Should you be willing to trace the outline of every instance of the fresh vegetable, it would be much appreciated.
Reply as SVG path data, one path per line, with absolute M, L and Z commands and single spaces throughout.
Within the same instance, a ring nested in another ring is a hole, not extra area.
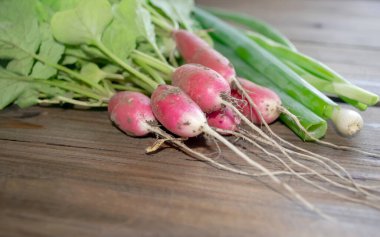
M 232 131 L 236 131 L 238 128 L 239 123 L 240 124 L 241 120 L 233 111 L 231 108 L 225 107 L 223 109 L 206 114 L 207 121 L 208 125 L 212 127 L 218 129 L 222 129 L 218 131 L 218 132 L 224 135 L 229 135 L 230 133 L 228 132 Z
M 178 87 L 174 87 L 166 85 L 161 85 L 153 92 L 151 97 L 152 101 L 152 109 L 154 114 L 161 124 L 170 131 L 179 136 L 184 137 L 193 137 L 198 135 L 203 132 L 203 127 L 207 127 L 207 120 L 199 106 L 181 91 Z
M 123 131 L 132 136 L 144 136 L 150 133 L 151 131 L 150 129 L 156 121 L 151 109 L 149 97 L 137 92 L 133 92 L 123 91 L 125 92 L 120 92 L 115 95 L 110 99 L 108 107 L 108 111 L 110 115 L 111 120 Z
M 173 31 L 173 36 L 176 42 L 177 49 L 181 55 L 187 63 L 192 63 L 199 64 L 212 69 L 217 72 L 230 83 L 236 76 L 234 68 L 227 58 L 214 49 L 203 40 L 196 35 L 190 32 L 182 30 Z
M 327 93 L 344 97 L 370 106 L 376 104 L 379 100 L 379 96 L 358 87 L 349 82 L 340 75 L 325 65 L 299 52 L 294 51 L 253 32 L 247 32 L 248 37 L 277 57 L 285 63 L 289 62 L 314 76 L 315 77 L 302 77 L 307 81 L 320 90 Z M 318 80 L 311 80 L 313 79 L 320 79 Z
M 186 64 L 176 69 L 172 75 L 172 85 L 176 86 L 180 88 L 191 98 L 196 102 L 205 113 L 210 113 L 222 109 L 224 100 L 223 97 L 226 98 L 230 97 L 231 89 L 227 81 L 223 77 L 213 70 L 209 68 L 196 64 Z
M 280 116 L 281 112 L 281 100 L 277 94 L 273 91 L 269 89 L 255 84 L 249 81 L 242 78 L 238 78 L 240 83 L 246 91 L 255 104 L 257 111 L 250 107 L 248 102 L 246 98 L 237 90 L 232 90 L 232 96 L 240 100 L 244 101 L 244 103 L 240 103 L 240 108 L 243 114 L 250 119 L 253 123 L 258 124 L 262 124 L 261 117 L 257 114 L 260 113 L 267 124 L 269 124 L 273 122 Z
M 305 81 L 274 56 L 269 53 L 247 37 L 245 34 L 220 20 L 214 16 L 201 9 L 196 8 L 194 12 L 197 20 L 206 28 L 213 29 L 209 34 L 215 39 L 231 48 L 234 52 L 253 68 L 264 74 L 274 83 L 289 95 L 297 100 L 310 109 L 318 115 L 324 118 L 330 118 L 337 104 L 332 101 Z

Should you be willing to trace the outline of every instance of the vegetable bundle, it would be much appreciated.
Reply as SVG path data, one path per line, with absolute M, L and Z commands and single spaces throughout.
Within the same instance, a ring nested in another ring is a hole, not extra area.
M 357 184 L 343 167 L 326 157 L 306 151 L 283 140 L 274 133 L 268 125 L 279 118 L 302 139 L 315 141 L 324 136 L 327 128 L 326 119 L 340 120 L 339 127 L 344 134 L 351 135 L 360 130 L 362 120 L 358 113 L 344 110 L 323 93 L 335 94 L 348 103 L 362 110 L 378 102 L 378 96 L 353 85 L 331 69 L 319 62 L 297 51 L 292 43 L 275 30 L 260 21 L 231 13 L 212 10 L 213 14 L 250 28 L 247 32 L 229 25 L 207 11 L 194 7 L 192 0 L 149 0 L 67 0 L 63 1 L 43 0 L 0 1 L 0 110 L 13 103 L 21 107 L 37 104 L 70 104 L 87 107 L 108 107 L 110 118 L 122 131 L 132 136 L 144 136 L 152 132 L 188 153 L 225 170 L 244 175 L 265 175 L 310 209 L 322 214 L 277 175 L 290 174 L 319 189 L 352 201 L 373 205 L 358 198 L 347 197 L 316 183 L 291 167 L 288 163 L 316 176 L 334 187 L 370 196 L 374 195 L 371 187 Z M 174 136 L 186 138 L 200 135 L 205 134 L 222 143 L 248 164 L 263 173 L 255 174 L 229 167 L 189 148 Z M 241 138 L 251 146 L 262 151 L 284 166 L 285 170 L 270 170 L 221 135 L 230 135 Z M 334 180 L 303 164 L 304 160 L 314 161 L 338 177 L 339 181 Z M 267 150 L 265 146 L 270 146 L 282 156 Z M 350 121 L 345 118 L 347 113 L 354 115 Z M 268 131 L 263 130 L 256 125 L 264 125 Z M 212 28 L 210 36 L 205 32 Z M 157 149 L 154 145 L 149 151 Z

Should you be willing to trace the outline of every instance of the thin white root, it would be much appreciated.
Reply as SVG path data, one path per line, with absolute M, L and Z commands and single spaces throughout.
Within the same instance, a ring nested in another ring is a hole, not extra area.
M 322 166 L 323 167 L 327 168 L 331 173 L 342 179 L 345 183 L 350 184 L 354 187 L 359 187 L 358 191 L 362 191 L 364 195 L 373 196 L 377 198 L 375 199 L 379 199 L 380 197 L 379 197 L 360 189 L 360 188 L 365 189 L 368 191 L 379 192 L 379 190 L 380 186 L 370 186 L 357 183 L 355 180 L 345 177 L 332 167 L 324 161 L 323 162 L 324 157 L 329 163 L 331 163 L 339 168 L 340 170 L 349 175 L 347 171 L 342 167 L 338 164 L 326 157 L 322 156 L 321 160 L 316 157 L 302 153 L 291 150 L 287 148 L 285 148 L 290 154 L 294 154 L 301 158 L 302 159 L 315 162 Z M 260 137 L 254 135 L 242 130 L 242 133 L 264 144 L 273 146 L 270 142 L 265 140 Z M 313 153 L 306 150 L 304 151 L 313 154 L 315 153 Z M 317 154 L 316 154 L 314 155 L 317 156 L 321 156 Z
M 160 135 L 164 139 L 160 139 L 151 146 L 147 148 L 147 153 L 152 152 L 158 150 L 159 146 L 163 145 L 163 142 L 168 142 L 173 144 L 184 152 L 202 161 L 206 162 L 219 169 L 231 172 L 236 174 L 253 177 L 264 177 L 269 175 L 264 172 L 260 173 L 256 173 L 248 172 L 232 168 L 219 163 L 203 154 L 194 150 L 187 146 L 183 143 L 183 139 L 179 139 L 175 138 L 168 134 L 164 131 L 156 127 L 150 128 L 151 132 Z M 272 171 L 271 173 L 276 176 L 285 175 L 295 175 L 291 172 L 287 171 Z M 308 172 L 301 173 L 301 172 L 297 175 L 305 176 L 310 175 L 314 175 L 311 173 L 306 173 Z
M 164 131 L 159 128 L 155 127 L 151 127 L 150 130 L 153 133 L 157 134 L 164 139 L 160 139 L 147 149 L 147 153 L 155 151 L 160 148 L 156 146 L 162 146 L 164 142 L 168 142 L 173 144 L 181 150 L 190 155 L 194 156 L 198 159 L 207 162 L 213 166 L 219 169 L 231 172 L 236 174 L 253 177 L 261 177 L 268 176 L 268 174 L 264 172 L 262 173 L 253 173 L 240 170 L 229 167 L 222 164 L 212 159 L 201 153 L 194 150 L 187 146 L 183 143 L 183 139 L 179 139 L 175 138 L 168 134 Z M 293 175 L 293 173 L 286 171 L 273 171 L 272 174 L 277 176 L 282 175 Z M 298 173 L 302 176 L 311 175 L 311 173 Z M 151 148 L 154 147 L 154 149 Z
M 330 163 L 335 166 L 344 173 L 347 177 L 347 178 L 343 177 L 338 173 L 333 172 L 341 178 L 345 179 L 349 182 L 359 190 L 365 194 L 369 196 L 374 196 L 362 189 L 365 189 L 369 191 L 379 191 L 374 189 L 369 186 L 361 185 L 355 182 L 352 177 L 346 169 L 336 162 L 327 157 L 317 154 L 297 146 L 287 141 L 280 137 L 271 130 L 267 130 L 280 141 L 289 146 L 297 150 L 301 151 L 310 155 L 309 158 L 315 157 L 312 159 L 317 158 L 318 158 Z M 337 146 L 332 148 L 341 149 L 345 147 L 335 145 L 335 144 L 324 142 L 319 140 L 319 139 L 312 137 L 312 135 L 308 133 L 308 132 L 300 123 L 300 122 L 296 116 L 289 112 L 286 108 L 282 107 L 281 112 L 287 115 L 292 118 L 297 125 L 299 127 L 304 131 L 306 135 L 310 136 L 315 142 L 326 145 L 331 146 L 329 147 L 335 146 Z M 359 150 L 357 151 L 361 152 L 368 153 L 367 152 Z M 375 155 L 377 154 L 369 153 L 368 154 Z M 315 161 L 319 162 L 318 159 L 315 159 Z
M 243 95 L 248 101 L 251 106 L 256 110 L 258 114 L 260 119 L 270 134 L 280 141 L 296 149 L 307 153 L 313 156 L 318 156 L 319 158 L 329 162 L 334 165 L 339 169 L 347 176 L 350 183 L 356 188 L 363 193 L 369 196 L 375 196 L 362 189 L 362 188 L 373 191 L 378 191 L 368 187 L 370 186 L 359 185 L 355 182 L 349 173 L 342 166 L 328 158 L 308 151 L 297 146 L 283 139 L 273 132 L 265 121 L 262 115 L 255 104 L 246 91 L 241 85 L 237 78 L 234 78 L 233 81 L 235 85 L 240 91 Z M 364 151 L 350 147 L 342 146 L 338 146 L 332 143 L 325 142 L 318 139 L 314 137 L 303 127 L 298 118 L 285 108 L 280 106 L 279 111 L 287 115 L 293 119 L 293 120 L 302 131 L 316 142 L 320 144 L 326 145 L 337 149 L 354 151 L 371 156 L 380 157 L 380 155 Z M 338 173 L 333 172 L 341 178 L 346 179 Z
M 318 209 L 292 188 L 292 187 L 285 183 L 284 183 L 279 179 L 270 171 L 266 168 L 260 164 L 256 162 L 250 158 L 244 153 L 218 133 L 209 127 L 205 127 L 204 130 L 205 134 L 209 134 L 217 139 L 221 142 L 241 158 L 247 162 L 249 164 L 267 174 L 268 174 L 268 177 L 272 179 L 275 183 L 281 186 L 306 207 L 310 210 L 316 213 L 322 217 L 326 219 L 330 219 L 331 221 L 331 217 L 328 216 Z
M 251 139 L 250 138 L 238 133 L 235 132 L 231 135 L 237 136 L 241 136 L 241 138 L 260 149 L 262 151 L 269 156 L 273 157 L 277 160 L 295 176 L 297 177 L 306 183 L 311 185 L 325 192 L 346 200 L 354 202 L 372 207 L 380 210 L 380 206 L 365 201 L 360 199 L 354 198 L 349 197 L 340 193 L 330 190 L 320 185 L 319 185 L 303 176 L 297 175 L 299 174 L 293 170 L 286 162 L 282 160 L 279 156 L 267 151 L 264 147 L 261 146 Z M 344 186 L 329 179 L 320 174 L 314 170 L 297 162 L 295 164 L 302 168 L 303 168 L 309 171 L 313 174 L 316 175 L 322 179 L 333 185 L 356 193 L 357 190 L 350 187 Z M 293 160 L 290 161 L 294 164 Z
M 358 190 L 351 187 L 352 186 L 347 186 L 336 182 L 326 177 L 315 170 L 303 164 L 298 162 L 291 157 L 286 155 L 285 155 L 289 160 L 289 161 L 298 166 L 317 176 L 321 179 L 334 186 L 356 193 L 358 193 Z M 263 147 L 258 144 L 253 140 L 251 139 L 255 139 L 255 137 L 248 133 L 243 133 L 231 132 L 232 135 L 241 137 L 243 139 L 254 145 L 268 155 L 269 155 L 278 159 L 274 154 L 269 152 Z M 269 141 L 268 144 L 272 146 L 273 146 L 273 144 L 269 144 Z M 284 164 L 287 169 L 287 165 Z M 294 152 L 293 152 L 293 153 L 297 154 Z

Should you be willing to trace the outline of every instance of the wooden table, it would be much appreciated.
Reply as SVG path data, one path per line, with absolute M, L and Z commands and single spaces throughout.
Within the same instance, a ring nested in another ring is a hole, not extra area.
M 166 148 L 152 155 L 146 155 L 143 150 L 154 142 L 152 137 L 139 139 L 128 137 L 111 125 L 105 110 L 86 111 L 61 108 L 46 108 L 37 106 L 23 110 L 8 108 L 0 113 L 0 236 L 212 236 L 380 236 L 380 212 L 371 208 L 340 199 L 307 186 L 295 178 L 286 177 L 282 179 L 291 185 L 317 207 L 330 216 L 334 217 L 336 221 L 325 220 L 288 197 L 285 191 L 275 186 L 266 178 L 256 179 L 220 171 L 204 162 L 200 162 L 173 148 Z M 276 26 L 292 40 L 300 50 L 325 62 L 355 83 L 380 94 L 380 2 L 368 0 L 297 1 L 293 0 L 223 0 L 203 0 L 197 2 L 249 13 Z M 271 127 L 283 137 L 297 145 L 321 154 L 328 155 L 348 169 L 355 178 L 367 184 L 380 185 L 380 160 L 359 154 L 331 149 L 319 145 L 302 143 L 280 123 L 276 123 Z M 342 145 L 348 145 L 379 152 L 380 130 L 380 107 L 374 107 L 363 113 L 365 124 L 362 132 L 354 138 L 341 138 L 331 126 L 325 140 Z M 200 138 L 191 141 L 190 145 L 202 152 L 212 152 L 205 139 Z M 238 167 L 246 167 L 242 162 L 232 161 Z M 226 150 L 223 154 L 227 157 L 233 156 Z

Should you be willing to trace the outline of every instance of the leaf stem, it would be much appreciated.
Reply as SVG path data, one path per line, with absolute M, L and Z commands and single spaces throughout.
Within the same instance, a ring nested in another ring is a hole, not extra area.
M 131 86 L 124 85 L 118 84 L 114 84 L 110 85 L 115 89 L 118 90 L 129 91 L 133 91 L 137 92 L 146 93 L 145 91 L 135 87 Z
M 161 76 L 157 71 L 153 69 L 145 63 L 138 59 L 136 59 L 136 63 L 142 67 L 146 72 L 160 84 L 166 84 L 164 80 Z
M 167 60 L 166 59 L 161 52 L 155 43 L 151 43 L 152 46 L 156 54 L 160 59 L 163 63 L 167 63 Z
M 52 63 L 37 55 L 33 55 L 33 56 L 35 59 L 40 61 L 46 65 L 54 68 L 60 71 L 64 72 L 73 77 L 79 80 L 96 89 L 104 93 L 105 91 L 103 87 L 102 87 L 98 84 L 84 77 L 80 74 L 66 67 L 62 66 L 58 64 Z
M 36 80 L 37 82 L 46 84 L 57 87 L 63 89 L 73 92 L 75 92 L 84 96 L 98 100 L 101 100 L 105 98 L 103 95 L 100 95 L 93 92 L 93 91 L 78 85 L 65 82 L 61 82 L 56 80 L 55 81 L 45 80 Z
M 165 31 L 171 34 L 172 30 L 173 32 L 173 27 L 165 22 L 156 17 L 152 15 L 151 18 L 153 23 L 158 26 Z
M 94 102 L 94 103 L 83 101 L 78 100 L 69 98 L 64 96 L 56 96 L 55 98 L 59 100 L 60 101 L 68 103 L 75 105 L 83 106 L 88 107 L 94 107 L 107 106 L 107 104 L 102 101 Z M 49 100 L 41 100 L 41 102 L 49 102 Z
M 137 50 L 134 50 L 131 55 L 131 57 L 137 60 L 139 60 L 152 67 L 155 68 L 168 75 L 170 75 L 174 72 L 175 68 L 168 64 L 166 64 L 147 54 Z
M 113 61 L 130 73 L 132 74 L 141 80 L 148 85 L 149 85 L 150 88 L 144 88 L 151 92 L 159 85 L 154 81 L 144 74 L 135 69 L 131 66 L 129 65 L 114 54 L 99 40 L 94 40 L 93 45 L 97 47 L 103 53 Z

